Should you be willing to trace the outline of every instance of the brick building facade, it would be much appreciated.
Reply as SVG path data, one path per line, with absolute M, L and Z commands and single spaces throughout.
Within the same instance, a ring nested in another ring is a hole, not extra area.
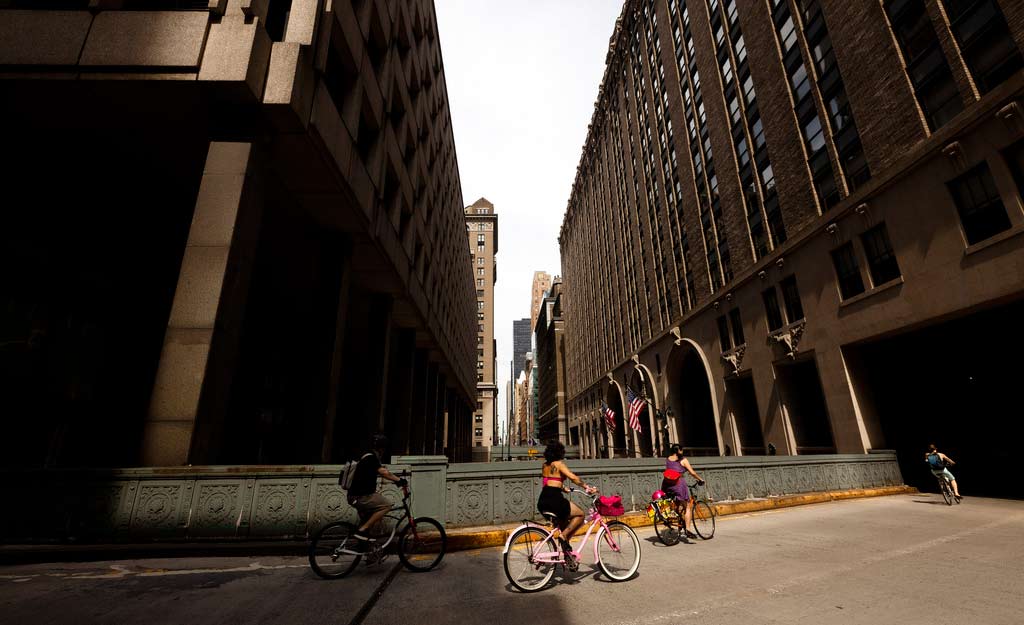
M 964 414 L 1009 414 L 1013 382 L 999 354 L 1022 346 L 1024 148 L 1023 5 L 1005 0 L 868 0 L 627 0 L 611 39 L 605 72 L 560 235 L 567 340 L 569 421 L 586 457 L 657 454 L 668 441 L 680 441 L 688 454 L 859 453 L 881 446 L 898 449 L 909 464 L 925 444 L 936 440 L 971 460 L 979 475 L 1009 459 L 989 453 L 990 427 L 966 434 L 960 424 Z M 646 400 L 641 434 L 621 426 L 627 385 Z M 602 400 L 616 412 L 620 427 L 609 433 L 599 414 Z M 1019 421 L 1003 419 L 997 431 L 1020 435 Z M 920 467 L 906 464 L 904 474 L 913 481 Z

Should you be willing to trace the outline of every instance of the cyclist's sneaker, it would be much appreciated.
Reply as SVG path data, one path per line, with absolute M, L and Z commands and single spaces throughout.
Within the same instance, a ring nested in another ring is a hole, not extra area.
M 685 533 L 685 537 L 691 539 L 697 539 L 698 537 L 697 535 L 692 532 L 686 529 Z
M 352 534 L 352 538 L 356 539 L 356 543 L 357 548 L 364 551 L 368 551 L 372 549 L 377 541 L 373 538 L 359 532 L 357 532 Z

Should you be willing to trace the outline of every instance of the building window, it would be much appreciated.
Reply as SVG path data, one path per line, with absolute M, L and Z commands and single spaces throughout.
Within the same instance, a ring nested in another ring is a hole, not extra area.
M 729 315 L 729 319 L 732 330 L 733 341 L 735 345 L 741 345 L 745 344 L 745 339 L 742 326 L 742 322 L 740 312 L 738 308 L 730 310 Z
M 483 321 L 484 319 L 484 313 L 482 312 L 478 312 L 477 317 L 479 321 Z
M 975 244 L 1010 228 L 1011 224 L 987 164 L 983 162 L 970 171 L 949 183 L 949 188 L 956 204 L 964 233 L 969 245 Z
M 882 223 L 864 232 L 861 236 L 871 279 L 874 286 L 880 285 L 900 277 L 901 273 L 887 231 L 886 225 Z
M 906 68 L 921 107 L 932 130 L 941 127 L 962 110 L 962 102 L 949 66 L 926 9 L 923 0 L 888 0 L 884 6 L 894 33 L 899 43 L 906 64 Z
M 484 331 L 484 327 L 482 324 L 478 324 L 478 333 L 483 333 Z
M 483 361 L 478 361 L 477 364 L 477 368 L 478 370 L 482 370 L 484 368 L 484 364 Z
M 1024 195 L 1024 140 L 1019 140 L 1004 151 L 1004 156 L 1014 178 L 1019 195 Z
M 485 229 L 485 224 L 483 223 L 479 223 L 478 226 L 478 230 L 480 231 L 484 231 Z
M 483 298 L 485 295 L 484 291 L 479 289 L 477 291 L 477 297 L 479 298 Z
M 478 358 L 483 358 L 484 354 L 484 352 L 482 348 L 481 348 L 479 349 L 478 350 Z M 478 338 L 480 338 L 479 336 Z
M 478 437 L 482 437 L 483 435 L 483 429 L 481 428 L 475 428 L 474 434 Z
M 728 321 L 724 315 L 717 318 L 717 324 L 719 335 L 721 351 L 725 352 L 731 349 L 732 345 L 729 332 Z
M 477 378 L 477 382 L 479 383 L 483 382 L 483 375 L 482 373 L 478 373 Z
M 783 322 L 775 287 L 771 287 L 762 292 L 762 297 L 766 313 L 766 317 L 769 333 L 779 329 L 783 326 Z
M 477 238 L 477 242 L 478 246 L 483 246 L 486 242 L 486 235 L 480 234 Z
M 783 300 L 788 323 L 794 323 L 804 318 L 804 314 L 798 288 L 794 275 L 791 275 L 780 281 L 779 285 L 782 292 Z
M 831 254 L 837 277 L 841 296 L 844 300 L 864 292 L 865 288 L 861 277 L 852 242 L 847 243 L 832 251 Z
M 1024 61 L 1010 33 L 1005 17 L 995 0 L 943 0 L 951 29 L 980 92 L 985 93 L 1002 83 L 1024 65 Z
M 479 244 L 481 245 L 478 245 L 477 252 L 481 254 L 483 254 L 485 251 L 485 247 L 483 244 Z
M 482 423 L 483 421 L 483 416 L 479 414 L 476 414 L 474 419 L 476 423 Z
M 483 311 L 484 309 L 484 303 L 483 301 L 479 301 L 477 302 L 478 306 L 478 311 Z
M 483 279 L 477 279 L 477 287 L 483 288 L 482 287 L 484 286 L 483 281 L 484 283 Z M 478 293 L 479 294 L 483 295 L 482 294 L 479 290 Z
M 479 276 L 484 276 L 485 274 L 485 270 L 483 267 L 479 267 L 477 272 Z
M 482 344 L 483 342 L 483 337 L 478 335 L 477 340 L 478 345 Z
M 478 401 L 477 404 L 477 410 L 482 410 L 483 408 L 483 403 L 482 401 Z M 481 418 L 482 418 L 482 415 L 476 415 Z
M 485 263 L 485 259 L 483 258 L 478 258 L 477 261 L 478 266 L 483 267 Z

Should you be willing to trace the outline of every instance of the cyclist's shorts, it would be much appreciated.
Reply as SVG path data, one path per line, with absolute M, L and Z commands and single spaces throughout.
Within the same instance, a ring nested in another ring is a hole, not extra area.
M 556 514 L 560 521 L 565 521 L 570 516 L 570 502 L 563 495 L 561 489 L 551 486 L 543 486 L 538 502 L 538 509 L 541 513 L 546 512 Z
M 950 472 L 948 468 L 944 468 L 940 470 L 932 470 L 933 475 L 937 477 L 943 476 L 951 481 L 956 479 L 952 473 Z
M 355 508 L 361 516 L 367 517 L 381 510 L 388 510 L 393 506 L 385 497 L 379 493 L 373 493 L 373 494 L 349 498 L 349 504 Z

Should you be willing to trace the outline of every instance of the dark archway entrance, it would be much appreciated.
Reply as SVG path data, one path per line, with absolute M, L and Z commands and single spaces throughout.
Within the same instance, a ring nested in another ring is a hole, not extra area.
M 934 493 L 937 485 L 922 459 L 927 445 L 932 442 L 958 463 L 952 469 L 964 493 L 1024 499 L 1024 484 L 1013 469 L 1020 465 L 1018 448 L 1024 434 L 1024 424 L 1018 390 L 1021 382 L 1020 354 L 1024 353 L 1024 302 L 1020 300 L 904 334 L 843 349 L 860 405 L 867 419 L 877 418 L 883 440 L 872 440 L 875 446 L 896 449 L 905 483 Z
M 776 377 L 795 438 L 797 454 L 830 454 L 836 451 L 828 412 L 816 362 L 812 357 L 795 362 L 779 363 L 776 367 Z
M 679 443 L 683 448 L 684 453 L 689 456 L 711 456 L 719 454 L 718 435 L 714 406 L 714 400 L 710 385 L 708 371 L 698 351 L 692 344 L 686 342 L 673 350 L 669 357 L 667 366 L 668 394 L 668 405 L 679 431 Z
M 726 396 L 730 412 L 732 413 L 743 455 L 762 455 L 766 452 L 759 410 L 757 402 L 753 377 L 748 374 L 741 377 L 731 377 L 726 380 Z
M 622 399 L 617 385 L 613 383 L 608 385 L 605 402 L 615 415 L 615 429 L 613 433 L 610 433 L 611 444 L 613 448 L 613 457 L 630 457 L 632 450 L 627 447 L 627 443 Z

